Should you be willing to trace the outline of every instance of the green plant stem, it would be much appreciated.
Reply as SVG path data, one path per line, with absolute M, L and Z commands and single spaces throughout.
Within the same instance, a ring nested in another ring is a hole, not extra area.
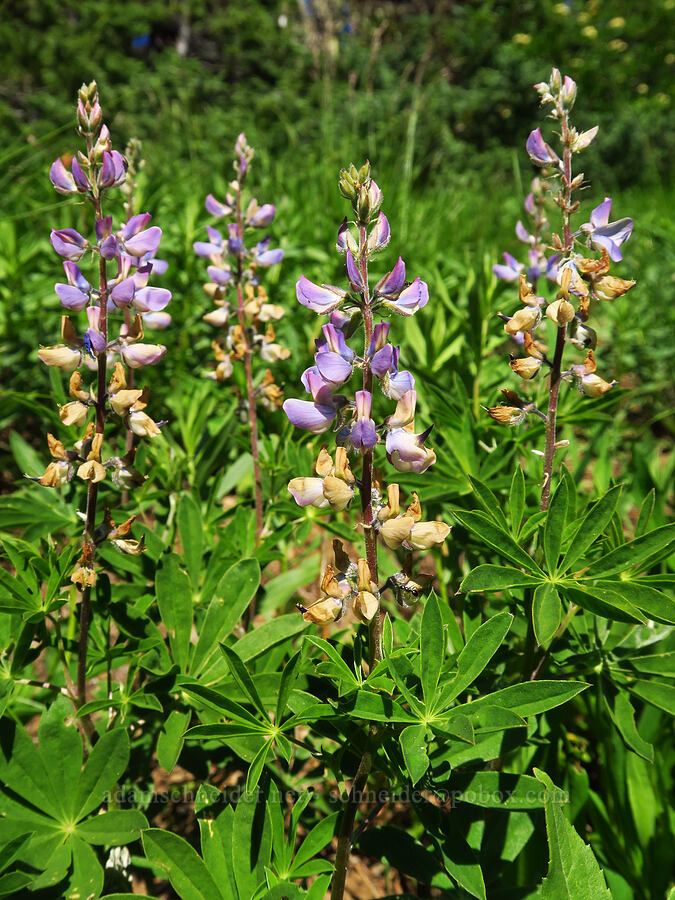
M 252 349 L 248 336 L 244 308 L 244 294 L 242 285 L 243 269 L 242 251 L 237 257 L 237 280 L 236 284 L 237 298 L 237 315 L 242 334 L 242 340 L 245 349 L 244 356 L 244 363 L 250 431 L 249 435 L 254 473 L 254 497 L 257 543 L 261 540 L 263 529 L 263 504 L 261 474 L 259 459 L 258 430 L 256 404 L 251 361 Z M 236 217 L 238 237 L 243 242 L 244 230 L 241 203 L 241 188 L 236 193 Z M 253 617 L 255 600 L 252 600 L 249 610 L 249 620 Z
M 372 764 L 372 753 L 367 749 L 361 760 L 350 789 L 349 794 L 342 813 L 335 863 L 335 872 L 331 888 L 331 900 L 342 900 L 344 892 L 347 871 L 352 844 L 353 827 L 361 796 L 366 785 Z

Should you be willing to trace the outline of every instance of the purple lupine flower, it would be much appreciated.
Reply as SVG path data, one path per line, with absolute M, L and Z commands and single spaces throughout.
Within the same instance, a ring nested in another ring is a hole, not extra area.
M 339 227 L 336 247 L 339 253 L 346 253 L 349 249 L 353 254 L 358 252 L 358 244 L 352 235 L 347 217 L 345 217 Z
M 171 299 L 171 292 L 164 288 L 152 287 L 144 287 L 136 290 L 133 296 L 133 305 L 138 311 L 146 313 L 161 311 L 167 306 Z
M 362 293 L 364 290 L 364 284 L 361 276 L 351 251 L 348 251 L 346 255 L 346 269 L 351 288 L 358 293 Z
M 78 189 L 73 175 L 66 168 L 60 157 L 55 160 L 50 169 L 49 177 L 53 186 L 59 193 L 66 194 L 76 193 Z
M 134 277 L 127 277 L 119 281 L 112 289 L 110 293 L 110 298 L 117 307 L 122 307 L 126 306 L 133 300 L 136 289 L 136 283 Z
M 220 203 L 211 193 L 206 197 L 205 206 L 208 213 L 216 218 L 221 218 L 232 213 L 233 210 L 231 205 Z
M 50 241 L 54 249 L 59 255 L 68 260 L 77 261 L 80 259 L 88 247 L 90 243 L 80 234 L 75 229 L 69 228 L 57 230 L 52 229 L 50 236 Z
M 379 440 L 374 423 L 371 417 L 372 401 L 372 394 L 368 391 L 362 390 L 355 393 L 355 420 L 350 431 L 349 440 L 352 447 L 356 450 L 364 452 L 373 448 Z
M 335 287 L 327 285 L 318 285 L 312 282 L 302 274 L 296 285 L 296 295 L 298 300 L 302 305 L 319 314 L 326 314 L 331 312 L 347 297 L 347 292 Z
M 313 371 L 314 367 L 303 374 L 303 383 L 312 396 L 312 401 L 293 399 L 287 399 L 282 406 L 291 424 L 317 434 L 327 430 L 336 416 L 339 408 L 345 404 L 345 398 L 340 395 L 333 395 L 331 386 L 324 381 L 318 371 Z
M 418 277 L 400 293 L 396 299 L 385 298 L 383 303 L 386 307 L 400 315 L 408 317 L 412 315 L 427 304 L 429 298 L 428 285 Z
M 343 331 L 332 321 L 338 314 L 332 313 L 330 322 L 322 326 L 323 339 L 317 337 L 315 344 L 317 352 L 322 352 L 326 350 L 339 354 L 346 362 L 351 362 L 354 358 L 355 354 L 353 350 L 347 345 Z
M 538 127 L 531 132 L 526 142 L 526 149 L 531 161 L 537 165 L 546 166 L 560 163 L 559 158 L 555 152 L 543 139 L 540 128 Z
M 267 203 L 262 206 L 249 218 L 247 218 L 246 224 L 255 227 L 267 227 L 273 221 L 275 214 L 275 205 Z
M 86 193 L 90 191 L 91 187 L 89 179 L 82 169 L 76 156 L 72 159 L 71 170 L 77 189 L 81 193 Z
M 524 226 L 521 220 L 518 220 L 515 230 L 516 235 L 518 239 L 522 242 L 526 244 L 535 244 L 535 239 L 534 235 L 531 235 Z
M 228 266 L 207 266 L 207 272 L 210 279 L 217 284 L 221 285 L 221 286 L 226 284 L 231 280 L 233 276 L 232 272 Z
M 393 269 L 382 278 L 375 287 L 375 292 L 382 296 L 393 297 L 397 296 L 402 290 L 405 284 L 405 264 L 400 256 L 399 257 L 396 264 Z
M 170 314 L 165 312 L 151 312 L 142 314 L 142 318 L 144 326 L 151 330 L 160 330 L 166 328 L 170 325 L 172 320 Z
M 388 245 L 390 238 L 390 228 L 388 220 L 384 213 L 380 212 L 376 223 L 368 236 L 367 245 L 368 254 L 381 250 Z
M 121 356 L 126 364 L 135 369 L 145 365 L 154 364 L 166 354 L 166 347 L 162 345 L 147 344 L 139 343 L 123 344 L 120 349 Z
M 209 239 L 208 243 L 199 241 L 193 244 L 193 248 L 196 254 L 201 257 L 206 258 L 213 256 L 219 256 L 223 253 L 224 243 L 223 236 L 220 231 L 208 225 L 206 229 Z
M 634 222 L 629 216 L 609 223 L 609 219 L 612 202 L 611 198 L 606 198 L 601 204 L 592 210 L 589 222 L 582 225 L 579 233 L 587 234 L 588 245 L 600 250 L 605 249 L 613 261 L 617 262 L 622 260 L 620 245 L 630 238 Z
M 506 264 L 493 264 L 492 270 L 496 277 L 507 282 L 512 282 L 518 279 L 520 274 L 524 268 L 524 264 L 518 262 L 517 259 L 507 252 L 503 252 L 503 257 Z
M 89 293 L 81 290 L 77 287 L 69 284 L 57 283 L 55 286 L 55 290 L 63 307 L 70 310 L 77 311 L 83 310 L 89 304 Z
M 84 336 L 85 347 L 90 348 L 97 354 L 102 353 L 106 348 L 106 344 L 104 336 L 100 329 L 100 307 L 96 306 L 88 306 L 86 312 L 89 325 Z
M 125 181 L 127 168 L 126 161 L 122 155 L 117 151 L 108 152 L 107 150 L 102 153 L 102 164 L 97 177 L 97 184 L 101 189 L 117 186 Z
M 388 371 L 385 372 L 381 380 L 381 388 L 384 394 L 389 398 L 397 401 L 403 397 L 407 392 L 414 390 L 415 382 L 412 373 L 407 370 L 398 370 L 399 354 L 399 347 L 393 347 L 393 356 L 391 365 Z
M 331 351 L 324 351 L 316 353 L 315 358 L 316 368 L 323 380 L 328 383 L 337 387 L 341 385 L 351 377 L 352 371 L 352 365 L 339 354 Z
M 237 256 L 242 251 L 244 246 L 242 238 L 239 235 L 237 223 L 231 223 L 227 225 L 228 231 L 228 235 L 227 247 L 230 254 Z
M 142 258 L 147 254 L 154 255 L 158 249 L 162 234 L 162 229 L 156 226 L 145 228 L 152 216 L 148 213 L 142 213 L 131 217 L 123 227 L 120 233 L 120 239 L 126 253 L 133 257 Z

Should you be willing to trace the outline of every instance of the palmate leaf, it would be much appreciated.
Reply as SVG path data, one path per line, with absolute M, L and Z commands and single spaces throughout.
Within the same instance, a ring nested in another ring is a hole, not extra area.
M 204 862 L 191 845 L 182 837 L 162 829 L 152 828 L 144 831 L 142 835 L 143 847 L 147 858 L 151 864 L 163 873 L 182 900 L 213 900 L 224 896 L 212 878 Z
M 42 716 L 38 733 L 38 747 L 23 729 L 3 719 L 3 739 L 0 743 L 0 841 L 13 838 L 28 831 L 33 832 L 16 857 L 41 872 L 32 882 L 32 890 L 50 888 L 67 878 L 66 897 L 99 895 L 103 882 L 103 870 L 90 845 L 107 844 L 120 846 L 137 839 L 147 823 L 145 816 L 136 809 L 115 809 L 92 816 L 124 773 L 129 757 L 129 737 L 124 729 L 114 729 L 100 736 L 82 769 L 83 750 L 82 737 L 72 721 L 72 707 L 65 697 L 59 696 Z
M 511 536 L 509 532 L 502 529 L 488 516 L 481 513 L 453 509 L 452 513 L 459 523 L 506 559 L 523 568 L 534 575 L 544 577 L 544 573 L 524 549 L 520 547 Z
M 548 775 L 535 768 L 534 774 L 545 788 L 545 813 L 550 862 L 548 873 L 541 886 L 539 896 L 543 900 L 612 900 L 612 895 L 607 887 L 603 873 L 590 847 L 585 843 L 564 815 L 561 800 L 562 791 L 554 786 Z
M 514 617 L 505 612 L 494 616 L 480 626 L 472 635 L 460 654 L 457 661 L 458 670 L 456 676 L 442 691 L 435 708 L 444 708 L 476 680 L 500 647 L 510 627 Z

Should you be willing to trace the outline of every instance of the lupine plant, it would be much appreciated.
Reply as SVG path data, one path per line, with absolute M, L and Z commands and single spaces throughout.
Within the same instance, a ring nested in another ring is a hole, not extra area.
M 268 302 L 268 296 L 260 281 L 261 270 L 279 264 L 283 258 L 283 250 L 270 247 L 270 237 L 266 236 L 249 248 L 246 243 L 247 233 L 268 227 L 275 218 L 275 206 L 269 203 L 260 205 L 254 196 L 245 202 L 244 191 L 254 153 L 242 132 L 235 143 L 233 165 L 236 176 L 230 183 L 224 204 L 209 194 L 206 200 L 206 211 L 217 220 L 224 219 L 227 223 L 227 238 L 215 228 L 207 225 L 208 241 L 195 242 L 194 248 L 197 255 L 209 261 L 208 274 L 210 281 L 203 286 L 206 294 L 217 306 L 203 317 L 210 325 L 224 330 L 224 339 L 212 341 L 217 366 L 206 375 L 219 382 L 229 380 L 233 374 L 233 362 L 243 363 L 246 396 L 242 403 L 243 420 L 248 423 L 254 475 L 254 497 L 257 537 L 261 538 L 264 522 L 263 498 L 258 440 L 258 421 L 256 405 L 259 401 L 272 410 L 281 405 L 282 394 L 270 369 L 266 368 L 262 378 L 254 377 L 252 357 L 257 352 L 264 363 L 269 365 L 289 357 L 290 351 L 277 342 L 273 322 L 283 318 L 284 307 Z M 232 306 L 226 296 L 234 291 L 236 304 Z
M 60 157 L 52 165 L 49 178 L 59 194 L 80 196 L 92 206 L 92 239 L 71 228 L 52 230 L 50 241 L 57 254 L 62 257 L 66 280 L 55 287 L 62 306 L 69 312 L 61 318 L 61 344 L 41 348 L 37 353 L 44 363 L 72 373 L 69 382 L 70 401 L 58 410 L 62 424 L 85 431 L 68 449 L 50 433 L 47 439 L 53 461 L 37 482 L 46 487 L 58 488 L 76 476 L 88 484 L 81 555 L 70 579 L 81 591 L 77 687 L 73 698 L 81 707 L 86 701 L 87 649 L 92 588 L 96 583 L 96 546 L 108 540 L 123 553 L 140 554 L 144 543 L 128 536 L 135 516 L 116 526 L 108 506 L 99 522 L 99 486 L 109 478 L 114 488 L 128 490 L 145 479 L 133 466 L 136 437 L 156 438 L 161 428 L 146 412 L 148 391 L 127 384 L 127 371 L 158 362 L 167 351 L 164 345 L 144 343 L 144 316 L 159 314 L 171 300 L 170 291 L 149 285 L 162 232 L 158 226 L 150 226 L 150 213 L 133 214 L 115 231 L 112 215 L 104 215 L 104 200 L 109 190 L 125 183 L 128 163 L 123 155 L 112 148 L 108 127 L 104 124 L 95 81 L 78 91 L 77 117 L 79 129 L 87 148 L 72 157 L 70 172 Z M 124 431 L 124 452 L 105 432 L 112 414 Z M 91 255 L 97 272 L 91 284 L 77 263 Z M 88 325 L 81 335 L 69 314 L 84 312 Z M 91 386 L 85 382 L 79 369 L 84 365 L 94 374 Z M 115 328 L 113 315 L 118 309 L 123 314 L 119 327 Z
M 359 170 L 353 164 L 340 172 L 339 191 L 351 202 L 353 219 L 345 218 L 338 229 L 337 250 L 345 255 L 348 288 L 315 284 L 302 275 L 296 287 L 298 301 L 313 312 L 330 317 L 316 343 L 315 364 L 304 371 L 301 381 L 312 400 L 287 399 L 283 408 L 292 424 L 319 435 L 334 427 L 336 446 L 334 459 L 325 446 L 320 450 L 313 477 L 295 477 L 287 486 L 298 505 L 345 510 L 358 490 L 365 554 L 354 563 L 344 551 L 341 543 L 336 540 L 334 566 L 328 566 L 321 581 L 322 597 L 301 612 L 306 621 L 323 624 L 340 619 L 350 605 L 354 618 L 370 625 L 369 660 L 371 673 L 382 659 L 382 625 L 381 592 L 385 587 L 415 585 L 403 568 L 379 588 L 378 537 L 391 549 L 425 550 L 445 540 L 451 528 L 443 522 L 422 522 L 422 512 L 416 492 L 406 510 L 401 509 L 399 484 L 391 481 L 386 488 L 374 479 L 374 460 L 378 445 L 384 445 L 387 460 L 397 472 L 423 473 L 436 461 L 434 451 L 425 444 L 432 427 L 418 434 L 415 428 L 416 395 L 412 373 L 399 367 L 399 348 L 389 341 L 390 323 L 380 319 L 393 313 L 405 318 L 413 315 L 429 301 L 428 285 L 418 277 L 406 282 L 406 266 L 400 256 L 394 267 L 371 287 L 368 267 L 373 256 L 386 248 L 390 240 L 390 223 L 381 208 L 383 197 L 367 162 Z M 345 805 L 337 850 L 332 898 L 343 896 L 355 814 L 372 765 L 371 752 L 365 751 Z M 385 398 L 397 403 L 392 415 L 373 417 L 375 380 Z M 338 392 L 357 372 L 362 383 L 352 398 Z M 363 335 L 359 354 L 346 341 L 359 333 L 362 325 Z M 353 474 L 349 460 L 350 451 L 360 462 L 359 478 Z M 398 590 L 397 599 L 413 593 Z
M 557 440 L 558 401 L 562 380 L 574 381 L 581 392 L 592 397 L 602 396 L 615 385 L 597 375 L 594 351 L 597 345 L 597 334 L 588 324 L 592 301 L 611 301 L 624 295 L 636 282 L 609 274 L 611 264 L 622 261 L 621 245 L 631 236 L 634 220 L 625 217 L 610 223 L 611 199 L 607 198 L 591 212 L 589 220 L 574 231 L 570 220 L 581 204 L 574 194 L 587 186 L 583 172 L 574 174 L 573 159 L 593 142 L 598 132 L 597 125 L 581 133 L 570 123 L 577 92 L 575 81 L 554 68 L 549 81 L 535 85 L 543 106 L 551 107 L 550 117 L 559 125 L 560 155 L 545 141 L 539 127 L 529 135 L 526 148 L 531 161 L 545 171 L 544 179 L 535 179 L 524 206 L 535 222 L 531 235 L 519 220 L 516 229 L 517 237 L 529 246 L 527 273 L 510 254 L 505 254 L 506 265 L 497 265 L 492 268 L 498 277 L 508 281 L 518 279 L 520 307 L 511 317 L 504 316 L 504 331 L 520 344 L 526 356 L 511 359 L 510 368 L 525 382 L 531 382 L 542 370 L 549 374 L 547 414 L 512 391 L 504 391 L 508 404 L 489 409 L 489 413 L 496 421 L 513 425 L 522 423 L 530 415 L 540 416 L 546 421 L 541 509 L 548 510 L 555 452 L 568 444 Z M 561 214 L 561 232 L 546 235 L 547 222 L 544 211 L 544 199 L 550 191 Z M 544 322 L 543 315 L 556 325 L 553 354 L 550 358 L 535 331 Z M 553 301 L 537 294 L 537 282 L 542 272 L 557 281 L 558 290 Z M 585 352 L 584 362 L 564 367 L 564 351 L 569 344 Z M 588 250 L 602 253 L 600 259 L 586 257 Z M 546 258 L 547 238 L 552 255 Z

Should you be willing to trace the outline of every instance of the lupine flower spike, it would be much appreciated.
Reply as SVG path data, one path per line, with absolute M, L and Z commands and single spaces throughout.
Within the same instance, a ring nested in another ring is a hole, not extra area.
M 204 320 L 222 332 L 222 337 L 212 342 L 216 364 L 214 369 L 206 373 L 207 377 L 220 382 L 230 379 L 234 371 L 233 362 L 243 362 L 247 398 L 242 403 L 243 415 L 249 423 L 254 472 L 256 523 L 258 539 L 263 532 L 263 505 L 259 459 L 256 403 L 260 401 L 268 410 L 281 407 L 282 394 L 269 367 L 265 368 L 262 378 L 254 376 L 252 358 L 255 353 L 269 366 L 289 357 L 290 351 L 277 342 L 273 322 L 283 318 L 284 308 L 271 302 L 259 279 L 264 270 L 281 262 L 284 250 L 270 247 L 270 236 L 264 237 L 251 246 L 247 246 L 246 237 L 268 227 L 275 217 L 275 207 L 268 203 L 261 205 L 252 197 L 246 204 L 242 195 L 254 153 L 244 134 L 240 134 L 235 145 L 234 163 L 235 177 L 223 203 L 210 194 L 206 200 L 206 211 L 215 218 L 225 220 L 227 233 L 207 225 L 208 240 L 196 242 L 193 247 L 197 255 L 207 260 L 209 282 L 204 285 L 205 293 L 216 307 L 205 315 Z M 228 297 L 231 292 L 235 295 L 234 306 Z
M 90 202 L 93 211 L 92 232 L 88 237 L 71 228 L 54 229 L 51 234 L 52 248 L 62 257 L 65 280 L 54 285 L 56 293 L 65 312 L 61 319 L 61 343 L 39 349 L 38 356 L 45 364 L 70 372 L 69 401 L 58 410 L 64 428 L 79 430 L 82 436 L 72 443 L 72 449 L 51 434 L 47 438 L 52 461 L 37 482 L 47 487 L 59 487 L 77 477 L 88 484 L 82 554 L 70 578 L 81 590 L 78 678 L 78 703 L 84 703 L 90 592 L 97 579 L 96 548 L 107 539 L 121 552 L 135 555 L 143 551 L 144 543 L 128 536 L 134 518 L 116 528 L 107 510 L 102 524 L 97 523 L 98 491 L 108 485 L 127 493 L 145 479 L 133 466 L 137 439 L 158 437 L 162 423 L 155 422 L 147 412 L 148 391 L 133 384 L 133 371 L 159 361 L 167 351 L 163 345 L 144 341 L 144 330 L 166 325 L 170 320 L 164 311 L 172 296 L 168 290 L 148 285 L 151 277 L 164 271 L 167 265 L 155 258 L 163 231 L 150 223 L 150 213 L 133 214 L 132 203 L 135 175 L 141 164 L 137 145 L 131 145 L 130 160 L 112 148 L 109 130 L 103 122 L 95 81 L 79 89 L 77 111 L 78 128 L 87 146 L 73 158 L 69 169 L 60 158 L 51 166 L 50 179 L 57 192 Z M 103 213 L 103 202 L 107 191 L 120 186 L 126 195 L 126 221 L 115 230 L 112 217 Z M 122 457 L 109 450 L 115 440 L 103 433 L 111 417 L 122 425 L 124 451 Z M 94 273 L 86 276 L 79 264 L 90 259 L 96 260 Z M 87 383 L 87 369 L 95 372 L 92 383 Z M 116 312 L 121 313 L 119 326 L 113 325 Z
M 550 116 L 558 122 L 562 157 L 546 143 L 538 127 L 530 135 L 525 145 L 531 161 L 544 171 L 534 182 L 524 206 L 534 221 L 532 234 L 519 222 L 516 228 L 517 237 L 529 246 L 528 267 L 505 253 L 506 264 L 494 265 L 493 270 L 499 279 L 518 282 L 520 306 L 511 316 L 501 315 L 505 331 L 526 355 L 511 358 L 510 367 L 524 382 L 533 382 L 542 370 L 550 375 L 547 414 L 542 413 L 533 402 L 526 401 L 510 390 L 503 391 L 507 403 L 487 410 L 494 421 L 516 426 L 534 414 L 546 421 L 546 441 L 543 456 L 542 510 L 548 509 L 555 449 L 568 443 L 557 441 L 557 412 L 560 387 L 563 380 L 574 382 L 581 392 L 591 397 L 603 396 L 617 383 L 604 380 L 596 371 L 597 334 L 588 324 L 593 301 L 610 301 L 620 297 L 633 287 L 634 281 L 610 275 L 610 265 L 622 260 L 622 246 L 632 234 L 633 222 L 629 217 L 610 221 L 612 200 L 608 197 L 590 213 L 589 221 L 573 231 L 570 218 L 580 209 L 574 193 L 584 185 L 584 173 L 572 174 L 573 156 L 587 148 L 597 135 L 598 126 L 580 133 L 569 122 L 577 91 L 575 82 L 554 68 L 549 81 L 535 85 L 543 106 L 552 106 Z M 549 194 L 561 211 L 562 235 L 550 232 L 543 205 Z M 583 363 L 564 368 L 563 359 L 566 343 L 586 353 Z M 537 293 L 538 280 L 543 273 L 559 287 L 551 299 Z M 548 320 L 555 325 L 555 342 L 552 357 L 540 332 Z
M 372 287 L 369 281 L 368 265 L 371 258 L 386 247 L 390 239 L 389 221 L 381 210 L 383 194 L 372 179 L 368 162 L 358 170 L 354 165 L 340 172 L 339 189 L 352 206 L 353 220 L 344 219 L 338 229 L 337 250 L 345 256 L 346 287 L 315 283 L 302 274 L 295 288 L 298 301 L 309 310 L 328 317 L 315 344 L 314 364 L 305 370 L 301 380 L 309 399 L 287 399 L 282 406 L 291 423 L 315 435 L 334 430 L 336 448 L 322 447 L 316 462 L 314 475 L 293 477 L 287 488 L 298 505 L 338 511 L 348 508 L 358 489 L 366 555 L 353 563 L 338 542 L 334 541 L 335 561 L 323 575 L 320 597 L 310 607 L 300 607 L 305 620 L 319 624 L 338 620 L 348 607 L 356 618 L 371 625 L 371 667 L 380 659 L 380 596 L 385 587 L 393 588 L 397 600 L 403 596 L 398 583 L 411 581 L 408 569 L 379 589 L 377 537 L 391 550 L 423 551 L 443 542 L 451 529 L 442 522 L 423 522 L 417 493 L 404 513 L 399 507 L 399 485 L 391 482 L 385 491 L 373 480 L 374 455 L 380 452 L 396 471 L 422 473 L 435 462 L 435 453 L 426 443 L 432 427 L 417 434 L 415 420 L 417 395 L 413 375 L 400 367 L 399 348 L 389 341 L 390 322 L 382 320 L 393 313 L 409 318 L 428 302 L 428 287 L 419 277 L 407 281 L 405 262 L 399 257 L 393 268 Z M 380 402 L 374 393 L 374 383 L 379 384 L 381 395 L 396 406 L 387 417 L 378 413 Z M 363 324 L 363 345 L 360 354 L 347 343 Z M 347 385 L 358 371 L 361 385 L 351 394 Z M 360 461 L 360 479 L 353 474 L 351 458 Z

